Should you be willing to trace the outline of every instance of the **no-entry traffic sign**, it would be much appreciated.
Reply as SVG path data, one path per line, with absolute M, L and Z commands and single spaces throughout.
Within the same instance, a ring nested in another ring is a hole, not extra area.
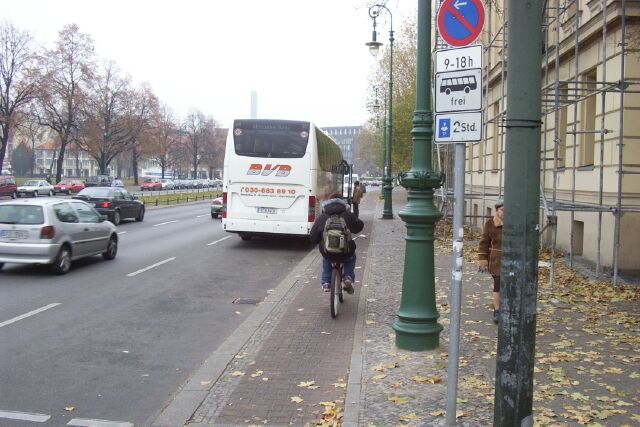
M 452 46 L 457 47 L 467 46 L 476 40 L 482 30 L 484 22 L 484 8 L 480 0 L 445 0 L 442 4 L 438 12 L 437 26 L 439 34 L 445 42 Z

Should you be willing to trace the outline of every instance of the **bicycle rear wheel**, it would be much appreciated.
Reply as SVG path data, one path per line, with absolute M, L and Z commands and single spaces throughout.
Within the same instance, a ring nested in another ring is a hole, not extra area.
M 331 317 L 336 318 L 338 314 L 339 310 L 341 289 L 341 277 L 339 269 L 333 266 L 331 274 L 330 293 L 330 297 Z

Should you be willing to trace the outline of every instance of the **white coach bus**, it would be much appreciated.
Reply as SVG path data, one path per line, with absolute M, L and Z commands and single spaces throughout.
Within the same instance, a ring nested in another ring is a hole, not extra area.
M 335 142 L 311 122 L 301 121 L 248 119 L 235 121 L 228 134 L 225 152 L 223 178 L 223 204 L 222 227 L 228 232 L 237 233 L 245 241 L 256 235 L 308 235 L 314 221 L 321 209 L 321 202 L 335 192 L 341 192 L 343 164 L 341 150 Z

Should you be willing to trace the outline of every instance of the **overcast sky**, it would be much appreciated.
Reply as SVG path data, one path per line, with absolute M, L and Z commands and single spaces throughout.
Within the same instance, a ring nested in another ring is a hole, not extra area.
M 360 125 L 366 121 L 366 92 L 373 61 L 364 43 L 371 39 L 372 26 L 367 7 L 374 1 L 358 0 L 125 0 L 0 0 L 1 17 L 32 33 L 37 42 L 51 48 L 64 24 L 73 23 L 93 38 L 98 58 L 114 60 L 137 83 L 148 82 L 158 97 L 183 118 L 194 107 L 213 117 L 225 127 L 235 118 L 250 117 L 251 91 L 258 93 L 258 117 L 311 120 L 322 126 Z M 398 32 L 403 21 L 417 9 L 417 0 L 388 0 L 387 6 L 393 13 L 394 30 Z M 384 16 L 378 24 L 379 40 L 388 45 L 388 19 Z

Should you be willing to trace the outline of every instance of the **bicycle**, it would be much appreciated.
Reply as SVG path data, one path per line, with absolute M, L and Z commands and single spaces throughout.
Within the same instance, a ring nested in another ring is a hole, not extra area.
M 344 267 L 342 262 L 338 261 L 334 262 L 332 260 L 331 265 L 330 297 L 331 318 L 336 318 L 339 312 L 339 307 L 344 301 L 344 294 L 342 286 L 342 279 L 344 275 Z M 360 237 L 366 238 L 366 235 L 362 234 L 353 238 L 354 241 Z

